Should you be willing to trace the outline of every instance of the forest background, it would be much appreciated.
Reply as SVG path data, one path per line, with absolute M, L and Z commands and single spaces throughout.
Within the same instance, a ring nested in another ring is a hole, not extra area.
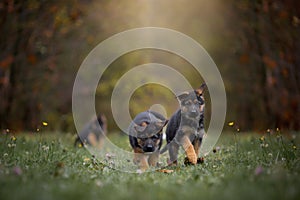
M 227 96 L 227 122 L 234 121 L 236 127 L 243 131 L 273 129 L 300 130 L 300 42 L 298 38 L 300 34 L 300 2 L 295 0 L 256 0 L 230 1 L 215 0 L 209 1 L 151 0 L 87 0 L 49 1 L 27 0 L 22 1 L 12 0 L 5 0 L 0 3 L 0 130 L 35 131 L 46 121 L 48 131 L 59 130 L 65 132 L 75 132 L 72 111 L 72 89 L 77 71 L 88 53 L 99 43 L 112 35 L 129 29 L 150 26 L 169 28 L 179 31 L 193 38 L 203 46 L 218 66 L 225 84 Z M 200 86 L 202 78 L 189 63 L 177 56 L 166 52 L 148 49 L 132 52 L 118 58 L 105 72 L 96 94 L 96 111 L 106 114 L 110 131 L 118 129 L 112 117 L 110 105 L 111 94 L 115 84 L 122 75 L 137 65 L 153 62 L 169 65 L 187 77 L 193 87 Z M 164 104 L 169 118 L 178 106 L 178 102 L 167 88 L 155 84 L 142 86 L 133 95 L 130 102 L 130 111 L 133 116 L 156 103 Z M 207 92 L 207 118 L 209 122 L 209 92 Z

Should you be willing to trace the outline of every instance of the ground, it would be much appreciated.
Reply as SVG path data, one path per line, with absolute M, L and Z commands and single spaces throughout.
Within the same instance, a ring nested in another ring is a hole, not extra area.
M 180 157 L 180 164 L 176 167 L 168 167 L 174 171 L 170 173 L 164 173 L 157 171 L 142 173 L 125 173 L 115 169 L 109 164 L 105 165 L 100 160 L 96 160 L 85 148 L 73 148 L 74 136 L 70 134 L 54 133 L 2 134 L 0 138 L 0 199 L 92 199 L 206 199 L 257 199 L 299 199 L 300 193 L 299 189 L 300 184 L 299 139 L 299 133 L 291 132 L 283 134 L 279 131 L 263 133 L 223 133 L 213 152 L 206 156 L 203 164 L 192 166 L 184 166 L 183 161 L 183 156 Z M 128 138 L 115 134 L 111 134 L 112 141 L 115 141 L 129 149 Z M 167 159 L 166 153 L 161 159 Z M 123 160 L 124 163 L 133 161 Z

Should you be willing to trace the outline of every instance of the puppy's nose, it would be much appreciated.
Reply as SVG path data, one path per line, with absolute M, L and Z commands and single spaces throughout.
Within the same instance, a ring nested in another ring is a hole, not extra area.
M 153 145 L 149 144 L 145 146 L 144 151 L 147 152 L 153 152 L 154 150 L 154 149 Z

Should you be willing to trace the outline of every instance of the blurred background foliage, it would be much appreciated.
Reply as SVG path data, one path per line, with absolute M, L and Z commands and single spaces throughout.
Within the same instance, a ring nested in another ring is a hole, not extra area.
M 41 126 L 43 121 L 48 122 L 48 129 L 75 132 L 72 115 L 72 87 L 78 69 L 83 60 L 96 45 L 113 34 L 133 28 L 148 26 L 154 26 L 174 29 L 190 36 L 200 43 L 208 52 L 218 66 L 225 83 L 228 101 L 227 121 L 235 121 L 236 126 L 242 130 L 264 130 L 268 128 L 277 128 L 293 130 L 300 130 L 300 56 L 299 52 L 300 44 L 300 2 L 295 0 L 252 0 L 230 1 L 214 0 L 209 1 L 153 0 L 71 0 L 65 1 L 51 0 L 2 0 L 0 6 L 0 130 L 23 130 L 34 131 Z M 123 74 L 137 65 L 154 62 L 171 66 L 184 75 L 190 82 L 193 87 L 198 87 L 202 82 L 202 78 L 189 63 L 177 56 L 166 52 L 155 50 L 140 50 L 121 56 L 106 70 L 100 81 L 101 87 L 98 87 L 96 97 L 97 111 L 107 115 L 110 131 L 118 128 L 113 120 L 110 107 L 111 94 L 115 84 Z M 166 107 L 168 118 L 179 105 L 170 90 L 159 85 L 154 84 L 141 87 L 132 96 L 129 107 L 132 116 L 158 103 Z M 209 95 L 207 91 L 207 115 L 209 120 Z

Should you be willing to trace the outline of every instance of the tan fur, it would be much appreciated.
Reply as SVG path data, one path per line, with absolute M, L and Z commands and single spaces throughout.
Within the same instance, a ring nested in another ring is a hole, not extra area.
M 134 156 L 133 161 L 137 166 L 139 164 L 140 160 L 139 154 L 140 154 L 144 151 L 140 150 L 142 149 L 136 148 L 134 150 Z
M 95 147 L 96 145 L 97 147 L 97 142 L 98 144 L 96 137 L 94 133 L 90 133 L 89 135 L 88 133 L 88 141 L 90 141 L 91 145 Z
M 196 156 L 198 156 L 200 148 L 200 141 L 199 140 L 195 140 L 194 144 L 193 144 Z
M 155 152 L 154 152 L 150 155 L 149 156 L 148 161 L 150 166 L 156 167 L 157 164 L 159 159 L 159 151 Z
M 90 133 L 88 136 L 88 140 L 90 141 L 91 146 L 95 147 L 99 149 L 101 149 L 103 147 L 104 143 L 104 139 L 102 137 L 102 139 L 98 141 L 95 134 L 94 133 Z
M 143 154 L 139 154 L 139 158 L 140 162 L 139 164 L 139 168 L 143 171 L 147 170 L 149 167 L 147 158 L 149 157 Z
M 137 165 L 138 165 L 141 170 L 144 171 L 148 169 L 149 168 L 148 161 L 148 156 L 142 153 L 144 151 L 140 150 L 142 149 L 136 148 L 134 150 L 134 157 L 133 162 Z
M 156 166 L 159 159 L 159 152 L 154 152 L 151 154 L 150 155 L 144 154 L 142 150 L 138 148 L 134 149 L 134 157 L 133 162 L 137 165 L 138 165 L 141 170 L 144 171 L 148 169 L 149 167 L 149 165 L 153 167 L 157 167 Z
M 142 122 L 141 126 L 145 127 L 146 125 L 147 127 L 147 123 L 146 122 Z
M 187 136 L 184 136 L 182 139 L 182 146 L 184 149 L 188 159 L 192 164 L 197 164 L 197 156 L 195 152 L 194 147 L 191 142 Z

